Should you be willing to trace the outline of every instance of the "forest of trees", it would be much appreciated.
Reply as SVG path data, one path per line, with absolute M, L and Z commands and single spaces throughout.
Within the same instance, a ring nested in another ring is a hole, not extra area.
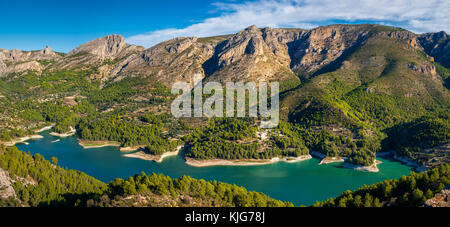
M 308 149 L 319 152 L 327 156 L 334 157 L 338 156 L 345 157 L 349 157 L 348 161 L 353 164 L 366 165 L 364 166 L 372 165 L 375 159 L 375 152 L 380 150 L 381 148 L 377 142 L 369 138 L 363 138 L 356 140 L 352 140 L 350 135 L 345 136 L 343 135 L 336 136 L 329 132 L 324 130 L 315 130 L 311 128 L 306 128 L 302 125 L 283 122 L 280 122 L 278 129 L 283 136 L 281 137 L 275 136 L 275 141 L 278 145 L 281 141 L 287 144 L 295 144 L 289 146 L 299 147 L 304 150 Z M 282 144 L 282 147 L 287 146 Z
M 23 137 L 32 133 L 32 131 L 19 128 L 3 128 L 5 129 L 0 129 L 0 140 L 3 141 L 9 141 L 15 138 L 22 137 Z
M 334 135 L 324 130 L 315 130 L 291 123 L 281 122 L 274 132 L 270 134 L 270 141 L 264 141 L 270 145 L 266 148 L 262 148 L 262 144 L 256 140 L 256 134 L 257 128 L 252 119 L 217 118 L 210 120 L 206 126 L 199 127 L 190 134 L 184 137 L 184 141 L 190 145 L 190 149 L 186 150 L 186 156 L 196 159 L 269 159 L 274 157 L 287 156 L 296 157 L 308 154 L 310 150 L 316 151 L 332 157 L 340 156 L 347 157 L 350 163 L 368 166 L 373 164 L 375 159 L 375 152 L 381 149 L 379 143 L 368 138 L 362 138 L 357 140 L 353 140 L 348 136 L 341 135 L 339 136 Z
M 160 153 L 165 151 L 163 150 L 172 150 L 180 143 L 176 141 L 169 141 L 162 133 L 162 121 L 163 115 L 160 119 L 156 115 L 144 117 L 146 124 L 139 124 L 123 114 L 118 113 L 107 116 L 94 117 L 92 116 L 82 118 L 77 126 L 77 130 L 80 138 L 87 140 L 98 141 L 115 141 L 119 142 L 124 146 L 147 145 L 149 153 Z
M 319 207 L 369 207 L 392 206 L 404 206 L 415 207 L 422 206 L 426 200 L 431 198 L 437 193 L 441 191 L 446 185 L 450 184 L 450 164 L 443 164 L 441 166 L 421 173 L 411 172 L 409 176 L 403 176 L 399 179 L 390 179 L 382 182 L 367 186 L 364 186 L 357 190 L 353 191 L 347 191 L 335 198 L 331 198 L 323 202 L 317 202 L 312 206 Z
M 8 171 L 11 178 L 17 181 L 12 185 L 20 202 L 12 198 L 8 200 L 0 200 L 0 206 L 53 206 L 76 205 L 83 205 L 92 195 L 101 193 L 105 190 L 107 185 L 96 179 L 87 175 L 80 171 L 64 169 L 55 165 L 44 159 L 44 157 L 38 154 L 32 156 L 21 151 L 14 147 L 0 147 L 0 168 Z M 53 159 L 53 162 L 57 162 L 57 159 Z
M 448 151 L 447 154 L 438 152 L 433 152 L 433 154 L 425 154 L 424 149 L 429 149 L 450 142 L 450 112 L 442 112 L 429 116 L 424 116 L 410 122 L 400 124 L 387 130 L 388 138 L 385 140 L 387 148 L 395 150 L 398 155 L 405 156 L 415 159 L 421 164 L 425 163 L 429 160 L 435 157 L 442 156 L 448 160 L 450 160 Z
M 307 148 L 298 141 L 286 140 L 279 138 L 276 142 L 277 146 L 270 148 L 263 149 L 261 144 L 256 139 L 256 135 L 257 127 L 253 119 L 219 118 L 210 120 L 206 126 L 197 128 L 194 132 L 184 137 L 183 140 L 191 146 L 186 152 L 186 156 L 191 158 L 204 160 L 205 159 L 269 159 L 274 157 L 287 156 L 298 156 L 308 154 Z
M 294 206 L 289 202 L 284 202 L 273 199 L 262 193 L 251 191 L 247 191 L 245 188 L 230 184 L 213 181 L 208 182 L 202 179 L 198 180 L 188 176 L 184 176 L 177 179 L 173 179 L 167 176 L 160 174 L 154 174 L 148 175 L 142 173 L 126 180 L 118 178 L 108 184 L 108 188 L 102 197 L 88 201 L 87 204 L 91 206 L 112 206 L 111 200 L 137 194 L 143 194 L 157 196 L 168 196 L 178 203 L 178 206 L 189 206 L 189 202 L 178 199 L 189 197 L 196 201 L 200 201 L 205 206 L 224 206 L 247 207 L 277 207 Z
M 10 127 L 0 127 L 0 140 L 7 141 L 28 135 L 33 134 L 37 124 L 51 123 L 54 124 L 53 131 L 60 133 L 64 133 L 69 131 L 71 127 L 75 128 L 81 118 L 92 115 L 99 115 L 101 111 L 105 110 L 113 105 L 121 106 L 118 111 L 130 109 L 125 105 L 134 106 L 131 108 L 137 108 L 141 105 L 150 105 L 163 103 L 172 97 L 170 91 L 166 86 L 157 83 L 150 86 L 142 86 L 143 78 L 127 78 L 116 83 L 100 89 L 97 81 L 88 81 L 87 76 L 97 69 L 79 71 L 65 70 L 54 72 L 45 72 L 40 76 L 30 73 L 24 75 L 16 80 L 6 81 L 0 81 L 0 88 L 7 98 L 1 99 L 0 111 L 14 118 L 8 121 L 8 118 L 0 119 L 1 123 Z M 80 96 L 75 98 L 76 105 L 72 106 L 65 104 L 61 97 L 72 95 L 74 91 Z M 139 93 L 144 93 L 149 96 L 147 101 L 136 101 L 131 97 Z M 39 100 L 47 95 L 51 96 L 45 101 Z
M 191 146 L 186 152 L 187 157 L 198 159 L 240 159 L 244 158 L 248 159 L 255 158 L 260 158 L 258 152 L 260 146 L 257 142 L 241 142 L 245 139 L 250 140 L 256 137 L 256 128 L 251 122 L 240 119 L 230 118 L 217 118 L 209 121 L 205 127 L 198 127 L 190 134 L 184 137 L 183 140 Z M 241 143 L 236 142 L 240 139 Z
M 42 114 L 45 120 L 51 122 L 55 123 L 55 126 L 53 128 L 54 131 L 60 133 L 64 133 L 70 131 L 70 127 L 74 127 L 77 123 L 78 122 L 78 118 L 72 110 L 72 108 L 61 104 L 61 103 L 46 103 L 41 106 Z

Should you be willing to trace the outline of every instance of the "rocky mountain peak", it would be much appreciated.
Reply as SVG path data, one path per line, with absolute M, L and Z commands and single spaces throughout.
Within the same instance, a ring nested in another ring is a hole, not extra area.
M 10 56 L 12 59 L 13 60 L 19 60 L 22 54 L 22 51 L 17 49 L 13 49 L 12 51 L 11 49 Z
M 259 32 L 260 30 L 256 25 L 252 25 L 248 27 L 243 30 L 242 32 L 255 33 Z
M 221 48 L 217 54 L 218 56 L 218 67 L 221 68 L 231 64 L 239 60 L 247 55 L 255 56 L 258 55 L 262 55 L 267 47 L 264 43 L 261 30 L 254 25 L 247 28 L 236 34 L 228 40 L 226 44 Z
M 127 44 L 124 42 L 124 37 L 120 35 L 113 34 L 111 35 L 105 36 L 88 42 L 80 46 L 69 52 L 69 56 L 81 53 L 87 53 L 95 55 L 102 59 L 106 58 L 110 58 L 115 56 L 121 52 Z
M 47 46 L 41 50 L 40 53 L 44 54 L 45 55 L 51 55 L 55 54 L 51 48 L 52 47 Z

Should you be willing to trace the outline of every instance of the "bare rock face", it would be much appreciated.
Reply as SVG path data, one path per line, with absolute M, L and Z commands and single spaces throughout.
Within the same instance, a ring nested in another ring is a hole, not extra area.
M 436 67 L 435 66 L 431 64 L 419 65 L 409 64 L 408 67 L 413 71 L 417 73 L 428 74 L 432 75 L 433 76 L 437 79 Z
M 284 29 L 276 28 L 274 29 L 267 27 L 262 29 L 263 35 L 264 40 L 267 45 L 272 53 L 278 58 L 283 58 L 283 61 L 291 61 L 289 54 L 289 50 L 290 44 L 299 39 L 308 32 L 308 30 L 298 29 Z
M 28 71 L 34 71 L 38 73 L 41 73 L 44 68 L 39 62 L 35 61 L 28 61 L 26 62 L 20 63 L 9 66 L 2 71 L 4 75 L 6 75 L 12 73 L 20 73 Z
M 295 77 L 289 67 L 290 60 L 286 43 L 297 37 L 299 30 L 273 29 L 268 28 L 260 29 L 255 26 L 251 26 L 234 35 L 223 42 L 216 47 L 214 55 L 204 65 L 205 70 L 210 81 L 268 81 L 274 79 L 283 79 Z
M 197 41 L 197 37 L 191 37 L 185 38 L 179 37 L 181 38 L 177 38 L 173 39 L 171 43 L 165 46 L 166 49 L 168 53 L 173 54 L 177 54 L 182 52 L 188 48 L 194 43 Z
M 13 189 L 12 185 L 14 182 L 9 175 L 10 174 L 6 171 L 0 168 L 0 198 L 7 199 L 10 197 L 16 198 L 16 194 L 14 189 Z
M 11 51 L 4 49 L 0 49 L 0 60 L 15 62 L 27 61 L 36 60 L 55 60 L 61 58 L 61 56 L 54 52 L 52 50 L 48 45 L 44 49 L 36 51 L 23 51 L 16 49 L 11 50 Z
M 114 71 L 117 76 L 116 80 L 117 80 L 129 75 L 136 76 L 150 76 L 157 82 L 169 85 L 177 81 L 192 82 L 194 75 L 204 75 L 202 64 L 207 59 L 213 54 L 214 44 L 207 42 L 199 42 L 198 38 L 194 37 L 180 37 L 156 45 L 136 55 L 134 55 L 126 59 L 121 63 L 122 67 Z
M 2 62 L 4 61 L 0 61 L 0 75 L 2 71 L 3 72 L 6 67 L 7 67 L 5 63 Z
M 52 47 L 46 46 L 45 48 L 40 51 L 40 53 L 44 55 L 54 56 L 57 54 L 50 48 Z
M 74 49 L 68 53 L 68 56 L 84 53 L 88 53 L 96 56 L 102 59 L 114 57 L 122 51 L 126 45 L 123 37 L 119 35 L 110 35 L 90 41 Z
M 17 60 L 15 61 L 21 60 L 23 59 L 22 55 L 22 51 L 17 49 L 13 49 L 10 53 L 10 58 L 13 60 Z
M 433 33 L 427 33 L 420 36 L 419 37 L 419 42 L 423 47 L 426 53 L 434 58 L 434 60 L 435 60 L 439 62 L 443 65 L 447 67 L 450 67 L 450 37 L 446 32 L 442 31 L 441 32 Z
M 5 49 L 0 49 L 0 77 L 7 75 L 11 73 L 21 73 L 29 71 L 34 71 L 40 74 L 45 67 L 37 61 L 41 60 L 56 61 L 62 58 L 62 56 L 52 51 L 52 50 L 48 45 L 44 49 L 37 51 L 23 51 L 16 49 L 10 51 Z
M 39 73 L 46 67 L 37 62 L 41 60 L 56 61 L 62 58 L 62 56 L 52 51 L 52 50 L 48 45 L 44 49 L 36 51 L 23 51 L 16 49 L 10 51 L 5 49 L 0 49 L 0 77 L 6 75 L 10 73 L 21 73 L 27 71 L 35 71 Z
M 159 44 L 146 50 L 142 55 L 143 60 L 150 66 L 160 66 L 164 64 L 170 64 L 175 56 L 182 54 L 186 49 L 186 53 L 190 53 L 187 57 L 192 55 L 192 50 L 187 50 L 189 47 L 193 47 L 190 49 L 195 49 L 195 46 L 192 46 L 196 43 L 197 39 L 196 37 L 187 37 L 185 38 L 181 37 L 179 38 L 175 38 Z
M 292 60 L 291 64 L 292 70 L 298 74 L 303 75 L 318 69 L 334 61 L 341 56 L 346 51 L 363 41 L 367 37 L 369 33 L 366 29 L 362 29 L 358 26 L 353 26 L 331 25 L 333 26 L 319 27 L 302 34 L 299 38 L 292 43 L 290 52 Z
M 123 37 L 119 35 L 110 35 L 90 41 L 70 51 L 64 58 L 57 62 L 54 66 L 57 70 L 66 69 L 71 69 L 75 68 L 80 69 L 90 69 L 94 66 L 98 67 L 98 73 L 89 76 L 92 79 L 97 79 L 104 81 L 117 77 L 119 72 L 129 64 L 130 60 L 130 56 L 136 57 L 145 49 L 144 47 L 126 44 Z
M 264 48 L 267 48 L 263 42 L 262 38 L 262 34 L 260 30 L 255 26 L 251 26 L 240 32 L 228 40 L 227 44 L 221 49 L 218 55 L 218 64 L 219 68 L 222 68 L 228 66 L 233 63 L 239 61 L 243 58 L 247 57 L 248 55 L 252 56 L 263 55 L 264 51 Z
M 433 198 L 429 199 L 426 201 L 424 206 L 429 207 L 450 207 L 450 185 L 446 185 L 448 186 L 445 188 L 440 192 L 436 194 Z
M 0 51 L 0 61 L 6 60 L 10 58 L 10 51 L 6 49 L 1 48 Z

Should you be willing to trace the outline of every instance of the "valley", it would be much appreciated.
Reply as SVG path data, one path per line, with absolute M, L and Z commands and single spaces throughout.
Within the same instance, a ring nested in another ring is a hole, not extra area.
M 110 181 L 123 184 L 127 179 L 142 171 L 148 174 L 154 172 L 182 178 L 181 173 L 202 179 L 223 181 L 266 193 L 270 196 L 287 202 L 272 202 L 277 205 L 308 205 L 333 197 L 346 190 L 354 190 L 363 185 L 408 175 L 409 168 L 391 160 L 396 159 L 413 166 L 416 171 L 433 171 L 450 162 L 450 94 L 448 88 L 450 60 L 450 36 L 444 32 L 417 34 L 401 28 L 368 24 L 345 25 L 338 24 L 308 29 L 259 28 L 251 26 L 235 34 L 211 37 L 178 37 L 147 48 L 126 43 L 123 36 L 110 35 L 87 42 L 67 53 L 55 52 L 48 46 L 41 50 L 29 51 L 0 49 L 0 143 L 7 149 L 14 145 L 26 152 L 39 153 L 49 160 L 55 155 L 63 166 L 85 172 L 103 182 L 94 185 L 103 185 Z M 177 96 L 171 92 L 172 83 L 179 81 L 194 85 L 193 76 L 200 76 L 204 82 L 280 82 L 280 122 L 275 129 L 263 129 L 259 127 L 260 117 L 235 118 L 219 117 L 176 118 L 170 113 L 171 103 Z M 324 185 L 318 183 L 305 188 L 304 182 L 338 179 L 340 174 L 352 176 L 355 182 L 347 179 L 332 192 L 320 191 L 321 195 L 307 195 L 310 190 L 317 190 Z M 297 179 L 307 166 L 311 172 L 302 183 Z M 280 182 L 270 178 L 270 173 L 290 176 Z M 313 165 L 316 171 L 331 171 L 323 178 L 313 174 Z M 264 172 L 252 182 L 250 170 Z M 427 198 L 442 190 L 439 184 L 428 193 Z M 339 199 L 317 204 L 323 206 L 341 203 Z M 277 191 L 281 188 L 291 192 L 282 197 Z M 217 205 L 237 205 L 218 199 Z M 202 199 L 194 204 L 212 205 Z M 385 170 L 382 165 L 392 165 L 394 170 Z M 210 177 L 224 171 L 222 177 Z M 89 204 L 100 204 L 94 198 Z M 270 189 L 271 185 L 280 185 L 277 189 Z M 175 188 L 173 192 L 187 195 Z M 155 191 L 142 190 L 153 195 Z M 81 154 L 84 159 L 75 159 Z

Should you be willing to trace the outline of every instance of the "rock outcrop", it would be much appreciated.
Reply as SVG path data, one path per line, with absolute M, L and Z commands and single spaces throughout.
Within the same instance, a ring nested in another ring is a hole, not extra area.
M 1 76 L 1 75 L 16 74 L 18 74 L 29 71 L 33 71 L 39 74 L 41 73 L 44 68 L 45 67 L 38 62 L 36 61 L 28 61 L 21 63 L 13 64 L 1 70 L 1 65 L 0 68 L 0 78 Z
M 123 36 L 112 34 L 114 35 L 110 35 L 90 41 L 74 49 L 68 53 L 68 56 L 71 56 L 79 54 L 88 53 L 96 56 L 101 59 L 110 58 L 115 58 L 129 45 L 125 43 Z
M 222 38 L 213 38 L 210 42 L 206 42 L 195 37 L 182 37 L 163 42 L 152 47 L 135 55 L 130 56 L 117 64 L 120 67 L 116 67 L 112 72 L 115 81 L 119 80 L 125 77 L 134 77 L 138 76 L 147 77 L 152 77 L 157 82 L 165 84 L 170 84 L 177 81 L 181 81 L 192 82 L 193 76 L 199 74 L 204 76 L 202 65 L 214 52 L 215 44 Z
M 450 185 L 447 185 L 442 191 L 436 194 L 433 198 L 429 199 L 426 201 L 424 206 L 427 207 L 450 207 Z
M 427 54 L 433 57 L 435 61 L 439 62 L 443 65 L 447 67 L 450 67 L 450 37 L 446 32 L 442 31 L 441 32 L 433 33 L 427 33 L 419 36 L 419 41 L 421 45 L 424 49 Z
M 40 74 L 45 67 L 42 63 L 44 61 L 57 61 L 63 58 L 62 56 L 52 51 L 52 49 L 48 46 L 47 46 L 41 50 L 35 51 L 23 51 L 16 49 L 10 51 L 5 49 L 0 49 L 0 77 L 8 75 L 12 73 L 16 74 L 20 74 L 29 71 L 34 71 Z
M 304 30 L 296 29 L 272 29 L 268 28 L 260 29 L 255 26 L 251 26 L 228 38 L 216 47 L 214 55 L 203 65 L 209 80 L 214 81 L 269 81 L 275 79 L 296 79 L 290 68 L 290 59 L 288 51 L 287 43 L 295 39 Z
M 14 189 L 12 186 L 14 182 L 10 177 L 8 172 L 0 168 L 0 198 L 5 199 L 7 199 L 11 197 L 16 198 L 16 194 Z
M 23 51 L 16 49 L 11 50 L 11 51 L 4 49 L 0 49 L 0 61 L 21 62 L 25 61 L 38 60 L 55 60 L 60 58 L 62 57 L 58 54 L 52 51 L 52 49 L 48 46 L 47 46 L 41 50 L 35 51 Z

